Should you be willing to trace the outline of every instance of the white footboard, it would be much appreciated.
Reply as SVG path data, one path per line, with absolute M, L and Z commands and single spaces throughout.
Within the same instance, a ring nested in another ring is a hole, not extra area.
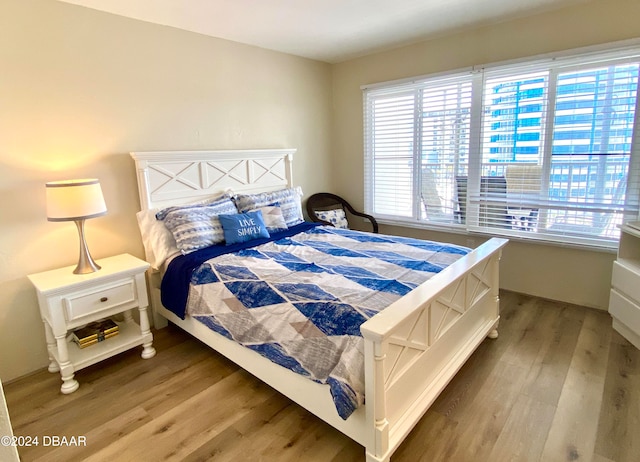
M 484 338 L 489 335 L 495 336 L 499 317 L 499 261 L 502 247 L 509 241 L 495 238 L 489 241 L 362 325 L 361 330 L 365 339 L 366 417 L 368 431 L 366 448 L 368 461 L 388 461 L 391 455 Z

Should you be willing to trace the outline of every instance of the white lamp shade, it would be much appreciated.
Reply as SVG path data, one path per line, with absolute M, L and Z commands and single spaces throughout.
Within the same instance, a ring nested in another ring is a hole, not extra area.
M 78 179 L 74 180 L 55 181 L 46 183 L 46 193 L 47 215 L 48 221 L 68 221 L 98 217 L 107 214 L 107 209 L 98 179 Z

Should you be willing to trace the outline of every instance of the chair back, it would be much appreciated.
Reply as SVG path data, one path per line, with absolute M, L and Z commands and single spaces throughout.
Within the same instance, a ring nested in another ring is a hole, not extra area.
M 505 174 L 507 185 L 507 193 L 510 195 L 521 195 L 525 196 L 529 195 L 536 196 L 540 194 L 541 190 L 542 166 L 538 165 L 522 164 L 511 164 L 506 166 Z
M 437 187 L 437 184 L 435 172 L 429 168 L 423 167 L 421 171 L 421 192 L 420 190 L 421 201 L 427 218 L 431 219 L 443 216 L 443 208 L 442 199 L 439 194 Z
M 509 227 L 506 203 L 506 191 L 507 185 L 505 177 L 482 176 L 480 184 L 480 195 L 483 201 L 480 205 L 479 214 L 479 225 L 485 225 L 489 224 L 500 227 Z M 464 176 L 456 176 L 456 191 L 458 207 L 457 215 L 460 222 L 464 224 L 466 220 L 468 181 L 468 177 Z
M 307 200 L 306 204 L 306 208 L 309 218 L 314 222 L 321 222 L 330 225 L 334 224 L 324 220 L 319 217 L 317 212 L 321 212 L 330 210 L 343 209 L 348 222 L 354 216 L 363 217 L 371 223 L 374 233 L 378 233 L 378 224 L 373 216 L 357 211 L 343 198 L 334 194 L 322 192 L 311 195 Z

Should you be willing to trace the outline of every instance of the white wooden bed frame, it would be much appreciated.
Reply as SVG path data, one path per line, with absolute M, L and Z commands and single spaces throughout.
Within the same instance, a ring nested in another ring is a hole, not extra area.
M 152 275 L 151 297 L 156 327 L 171 321 L 365 447 L 367 462 L 387 461 L 437 397 L 486 336 L 496 338 L 499 318 L 499 261 L 502 249 L 508 240 L 493 238 L 474 250 L 363 324 L 361 328 L 365 347 L 365 387 L 366 405 L 359 408 L 346 421 L 339 417 L 327 386 L 313 382 L 272 362 L 256 353 L 214 332 L 189 316 L 182 320 L 160 304 L 158 274 Z M 235 192 L 254 192 L 274 190 L 292 186 L 292 165 L 293 149 L 264 150 L 155 152 L 131 152 L 135 161 L 142 210 L 192 202 L 230 188 Z

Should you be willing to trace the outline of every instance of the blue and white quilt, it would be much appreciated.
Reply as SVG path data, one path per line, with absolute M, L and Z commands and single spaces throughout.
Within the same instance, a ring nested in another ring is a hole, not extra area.
M 303 232 L 209 259 L 192 272 L 188 296 L 187 313 L 217 332 L 314 381 L 329 385 L 340 417 L 346 419 L 364 400 L 364 342 L 359 329 L 362 323 L 467 253 L 469 249 L 458 246 L 408 238 L 367 233 L 324 226 L 316 226 Z

